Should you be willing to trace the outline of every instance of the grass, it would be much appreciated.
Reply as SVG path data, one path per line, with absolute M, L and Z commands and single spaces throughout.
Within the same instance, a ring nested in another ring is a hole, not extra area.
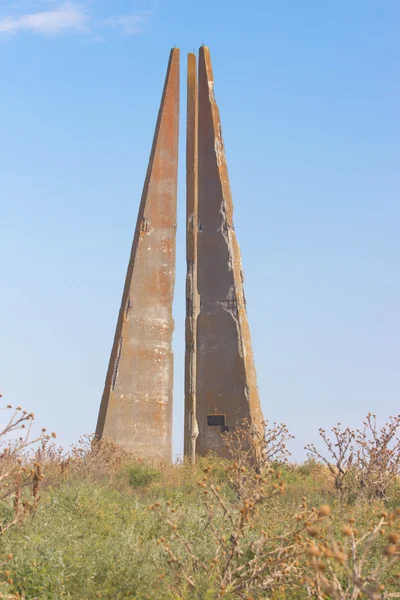
M 209 515 L 198 482 L 203 476 L 203 468 L 208 469 L 208 485 L 219 485 L 225 502 L 234 509 L 238 502 L 237 496 L 229 484 L 224 468 L 217 460 L 201 461 L 199 466 L 193 469 L 186 465 L 159 468 L 140 462 L 132 461 L 109 470 L 89 467 L 89 472 L 73 466 L 59 474 L 54 464 L 48 467 L 49 475 L 41 489 L 41 498 L 36 511 L 0 536 L 0 554 L 7 563 L 1 589 L 5 597 L 22 597 L 32 600 L 54 600 L 66 598 L 77 600 L 113 600 L 193 598 L 218 598 L 218 589 L 211 567 L 207 577 L 197 576 L 192 559 L 183 551 L 180 540 L 173 536 L 168 521 L 174 520 L 183 539 L 189 541 L 198 559 L 209 564 L 215 554 L 215 543 L 209 525 Z M 275 537 L 283 534 L 292 523 L 305 495 L 309 506 L 331 505 L 333 512 L 333 527 L 339 536 L 341 525 L 355 518 L 355 526 L 361 531 L 368 529 L 388 504 L 395 505 L 393 496 L 389 501 L 359 502 L 355 506 L 337 502 L 327 472 L 317 464 L 280 466 L 281 477 L 286 483 L 286 492 L 265 502 L 252 520 L 246 536 L 255 540 L 263 528 Z M 177 575 L 166 554 L 161 538 L 169 541 L 175 554 L 180 556 L 186 569 L 197 579 L 195 591 L 181 582 L 177 585 Z M 276 589 L 272 595 L 233 595 L 225 597 L 272 598 L 279 600 L 308 598 L 306 586 L 300 585 L 290 591 L 286 588 Z M 373 565 L 386 542 L 382 539 L 368 558 Z M 3 506 L 2 519 L 11 518 Z M 251 554 L 251 543 L 244 547 Z M 223 529 L 224 521 L 220 518 L 219 524 Z M 6 557 L 11 554 L 13 558 L 7 562 Z
M 25 435 L 3 445 L 0 451 L 0 598 L 11 600 L 97 600 L 215 600 L 240 598 L 246 600 L 387 600 L 400 597 L 400 443 L 395 436 L 400 424 L 400 416 L 392 419 L 378 432 L 373 415 L 368 415 L 365 424 L 372 434 L 333 427 L 334 442 L 324 430 L 319 430 L 330 459 L 312 446 L 309 459 L 300 465 L 289 463 L 286 441 L 292 438 L 285 425 L 265 423 L 264 434 L 245 422 L 225 439 L 232 459 L 198 458 L 196 464 L 156 465 L 139 460 L 107 440 L 97 442 L 85 437 L 67 454 L 53 442 L 55 435 L 43 432 L 31 440 L 30 430 L 34 415 L 18 407 L 1 435 L 25 431 Z
M 141 488 L 145 487 L 154 482 L 162 479 L 162 475 L 160 471 L 153 466 L 144 464 L 131 464 L 127 466 L 126 472 L 128 479 L 129 484 L 134 488 Z

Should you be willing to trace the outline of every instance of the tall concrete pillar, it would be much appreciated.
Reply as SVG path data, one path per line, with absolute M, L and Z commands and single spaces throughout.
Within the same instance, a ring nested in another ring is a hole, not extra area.
M 170 462 L 172 457 L 172 421 L 173 357 L 171 343 L 173 329 L 172 306 L 175 277 L 175 253 L 179 108 L 179 49 L 172 49 L 146 177 L 145 181 L 119 315 L 95 434 L 100 438 L 109 438 L 127 450 L 146 458 Z
M 257 427 L 261 427 L 262 417 L 243 288 L 243 275 L 240 252 L 233 225 L 233 207 L 222 135 L 220 117 L 214 94 L 214 82 L 209 48 L 202 46 L 199 53 L 198 176 L 198 209 L 197 278 L 200 301 L 197 330 L 196 397 L 199 436 L 197 442 L 197 453 L 204 454 L 211 450 L 222 456 L 227 453 L 221 434 L 225 431 L 232 431 L 246 418 Z
M 195 456 L 196 441 L 198 434 L 198 429 L 196 415 L 196 331 L 199 303 L 197 289 L 197 247 L 198 225 L 198 94 L 196 60 L 196 55 L 192 53 L 188 54 L 187 88 L 187 121 L 186 144 L 186 255 L 187 262 L 186 291 L 185 349 L 185 418 L 184 453 L 194 464 Z

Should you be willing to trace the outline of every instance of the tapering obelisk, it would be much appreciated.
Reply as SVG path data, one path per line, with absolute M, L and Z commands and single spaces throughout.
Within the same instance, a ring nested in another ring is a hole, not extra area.
M 233 207 L 219 113 L 214 94 L 214 82 L 209 49 L 202 46 L 199 55 L 198 173 L 197 287 L 200 298 L 199 313 L 197 320 L 196 405 L 199 434 L 196 445 L 198 454 L 204 454 L 211 450 L 222 456 L 227 454 L 222 435 L 226 431 L 232 431 L 246 418 L 253 425 L 261 429 L 263 419 L 261 410 L 243 288 L 243 275 L 240 252 L 233 225 Z
M 170 462 L 172 457 L 172 421 L 173 357 L 171 343 L 174 324 L 172 316 L 172 306 L 175 276 L 175 251 L 178 149 L 179 109 L 179 49 L 172 49 L 146 177 L 145 181 L 125 284 L 96 430 L 97 437 L 110 439 L 125 449 L 142 457 Z
M 196 332 L 199 301 L 197 290 L 197 246 L 198 224 L 198 96 L 196 56 L 193 52 L 188 55 L 187 72 L 187 121 L 186 144 L 186 252 L 187 266 L 186 289 L 185 353 L 185 423 L 184 452 L 193 464 L 195 462 L 196 442 L 198 435 L 198 428 L 196 414 Z

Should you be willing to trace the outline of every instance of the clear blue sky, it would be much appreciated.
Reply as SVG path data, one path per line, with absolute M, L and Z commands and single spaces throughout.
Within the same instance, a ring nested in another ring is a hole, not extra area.
M 398 0 L 299 0 L 214 1 L 162 0 L 135 2 L 124 0 L 2 0 L 0 8 L 1 135 L 0 140 L 1 219 L 0 224 L 0 386 L 7 402 L 18 403 L 35 412 L 38 424 L 56 431 L 65 445 L 94 430 L 108 362 L 137 213 L 170 47 L 180 46 L 184 65 L 186 53 L 204 42 L 212 51 L 217 101 L 220 107 L 235 209 L 235 225 L 242 251 L 249 314 L 264 417 L 285 421 L 297 439 L 292 445 L 296 459 L 301 459 L 304 444 L 318 439 L 318 426 L 329 427 L 339 421 L 356 425 L 369 410 L 383 419 L 400 411 L 400 235 L 400 115 L 400 4 Z M 174 441 L 175 453 L 182 449 L 185 241 L 184 135 L 185 103 L 183 84 L 176 295 Z

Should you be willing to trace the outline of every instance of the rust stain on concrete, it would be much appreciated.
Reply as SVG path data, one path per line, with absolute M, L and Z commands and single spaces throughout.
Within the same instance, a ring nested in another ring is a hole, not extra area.
M 221 433 L 227 426 L 231 432 L 246 418 L 254 425 L 261 428 L 263 419 L 261 410 L 243 287 L 243 275 L 240 252 L 233 225 L 233 207 L 219 113 L 214 94 L 214 81 L 209 49 L 203 46 L 199 52 L 198 165 L 197 287 L 200 298 L 195 345 L 196 351 L 196 399 L 199 434 L 197 442 L 197 453 L 204 454 L 211 450 L 224 457 L 226 452 Z
M 175 255 L 179 106 L 179 49 L 172 49 L 146 177 L 145 181 L 119 315 L 95 434 L 100 438 L 109 438 L 127 450 L 146 458 L 170 462 L 172 458 L 172 421 L 173 357 L 171 343 L 174 326 L 172 315 L 172 306 L 175 278 Z

